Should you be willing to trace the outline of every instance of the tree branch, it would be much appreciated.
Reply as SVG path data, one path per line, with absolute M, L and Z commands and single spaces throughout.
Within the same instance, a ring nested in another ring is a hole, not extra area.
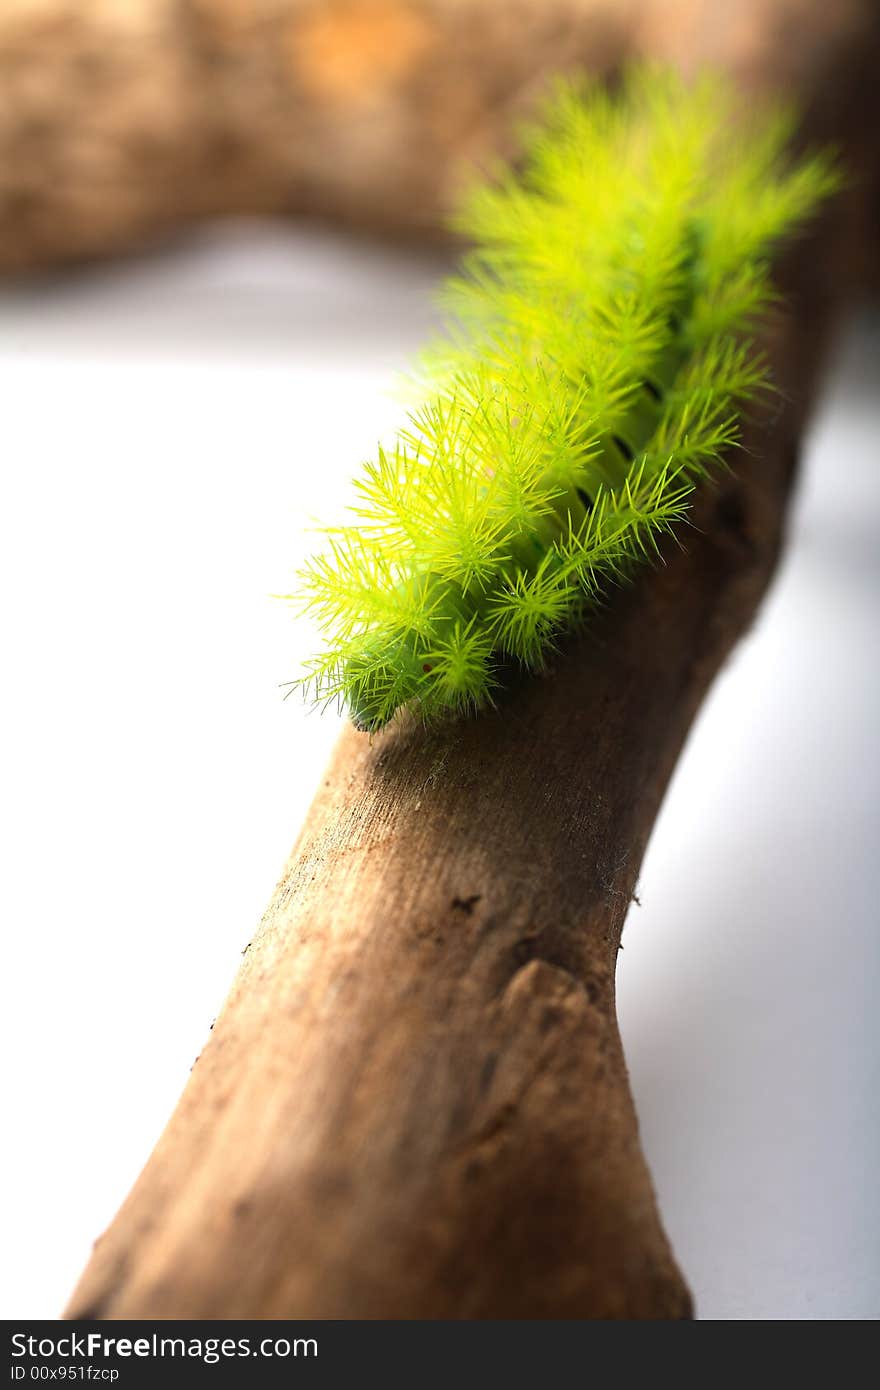
M 766 345 L 783 395 L 770 416 L 752 421 L 734 473 L 704 492 L 682 545 L 669 545 L 665 564 L 614 595 L 603 615 L 561 654 L 550 677 L 513 682 L 495 712 L 430 734 L 403 725 L 371 740 L 348 729 L 227 1003 L 165 1132 L 128 1200 L 97 1248 L 68 1309 L 69 1317 L 674 1318 L 690 1316 L 690 1298 L 663 1232 L 638 1136 L 615 1015 L 614 978 L 620 934 L 650 830 L 689 725 L 716 670 L 749 622 L 773 572 L 800 439 L 830 321 L 866 237 L 863 199 L 856 194 L 838 200 L 780 270 L 790 310 L 769 324 Z M 848 135 L 836 119 L 816 124 L 815 133 Z
M 573 69 L 610 72 L 627 56 L 646 54 L 689 66 L 709 62 L 727 67 L 747 86 L 789 89 L 819 106 L 823 128 L 853 133 L 872 103 L 877 15 L 873 0 L 619 0 L 318 0 L 126 0 L 7 0 L 0 14 L 0 273 L 16 273 L 140 248 L 198 221 L 220 215 L 311 214 L 395 234 L 438 236 L 469 170 L 515 148 L 514 123 L 533 110 L 549 76 Z

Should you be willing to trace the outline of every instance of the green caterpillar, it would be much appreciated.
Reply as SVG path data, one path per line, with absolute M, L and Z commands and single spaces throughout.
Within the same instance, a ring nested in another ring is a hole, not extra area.
M 708 77 L 690 86 L 665 71 L 632 70 L 615 97 L 598 86 L 559 85 L 541 124 L 526 133 L 524 164 L 473 190 L 457 225 L 475 244 L 446 290 L 449 331 L 424 357 L 429 390 L 395 443 L 363 468 L 352 524 L 327 531 L 327 547 L 303 572 L 301 594 L 328 637 L 304 682 L 318 700 L 342 699 L 359 729 L 377 731 L 405 705 L 426 718 L 472 710 L 491 702 L 500 660 L 511 657 L 532 670 L 543 667 L 559 633 L 582 620 L 607 588 L 656 551 L 659 536 L 687 513 L 693 486 L 738 440 L 738 412 L 767 382 L 766 369 L 745 336 L 772 300 L 767 253 L 839 183 L 832 159 L 824 153 L 794 164 L 783 157 L 792 128 L 791 113 L 777 109 L 733 123 L 734 94 L 721 79 Z

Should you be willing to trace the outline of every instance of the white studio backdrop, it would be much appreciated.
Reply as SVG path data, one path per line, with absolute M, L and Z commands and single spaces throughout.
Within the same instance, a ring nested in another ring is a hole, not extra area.
M 57 1317 L 92 1245 L 125 1196 L 173 1107 L 297 833 L 340 723 L 282 698 L 279 683 L 295 675 L 311 636 L 271 594 L 289 589 L 315 518 L 338 517 L 351 475 L 401 416 L 394 379 L 435 322 L 431 294 L 444 266 L 435 259 L 300 229 L 236 227 L 205 235 L 176 252 L 0 292 L 2 659 L 0 708 L 3 1109 L 1 1317 Z M 653 836 L 619 964 L 620 1017 L 645 1141 L 667 1227 L 705 1319 L 856 1319 L 880 1315 L 880 1048 L 874 1002 L 880 993 L 878 818 L 880 323 L 865 315 L 846 331 L 809 440 L 786 560 L 758 623 L 721 675 L 692 735 Z

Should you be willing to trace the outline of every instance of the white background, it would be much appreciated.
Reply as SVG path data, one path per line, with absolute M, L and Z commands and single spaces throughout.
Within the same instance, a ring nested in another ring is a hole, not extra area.
M 279 683 L 295 674 L 310 637 L 277 599 L 310 545 L 310 518 L 338 516 L 349 476 L 399 418 L 393 378 L 433 322 L 429 294 L 443 268 L 436 260 L 310 232 L 241 227 L 207 235 L 170 254 L 0 293 L 2 676 L 0 684 L 4 1075 L 0 1316 L 54 1316 L 165 1123 L 293 841 L 337 731 L 337 721 L 280 699 Z M 865 316 L 847 334 L 811 437 L 786 563 L 758 624 L 721 677 L 697 724 L 655 832 L 620 956 L 620 1014 L 645 1141 L 667 1226 L 705 1318 L 868 1318 L 880 1315 L 880 1090 L 877 808 L 878 564 L 880 325 Z

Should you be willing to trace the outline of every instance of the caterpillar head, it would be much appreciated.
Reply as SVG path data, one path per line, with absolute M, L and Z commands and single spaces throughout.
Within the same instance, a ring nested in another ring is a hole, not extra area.
M 490 703 L 493 684 L 493 637 L 473 618 L 469 621 L 438 615 L 433 631 L 418 638 L 407 632 L 369 639 L 348 655 L 343 672 L 345 699 L 353 722 L 360 731 L 373 733 L 383 728 L 403 705 L 413 705 L 427 719 L 447 711 L 460 713 Z
M 343 674 L 346 703 L 353 722 L 360 731 L 373 733 L 385 726 L 400 707 L 414 699 L 419 687 L 416 665 L 406 651 L 404 641 L 398 636 L 373 638 L 356 649 L 346 660 Z

